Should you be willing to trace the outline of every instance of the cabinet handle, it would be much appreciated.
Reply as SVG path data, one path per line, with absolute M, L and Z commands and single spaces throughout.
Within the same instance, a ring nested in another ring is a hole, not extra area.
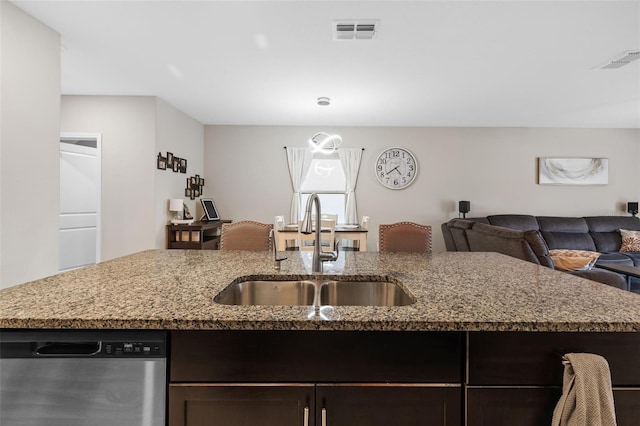
M 309 409 L 310 408 L 306 407 L 304 409 L 303 426 L 310 426 L 308 425 L 309 421 Z
M 326 426 L 326 408 L 322 408 L 321 413 L 321 426 Z

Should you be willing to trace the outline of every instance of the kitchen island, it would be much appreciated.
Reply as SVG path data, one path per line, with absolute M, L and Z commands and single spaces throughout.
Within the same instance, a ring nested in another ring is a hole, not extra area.
M 350 280 L 384 277 L 400 284 L 416 301 L 406 306 L 240 306 L 216 304 L 212 299 L 228 285 L 241 278 L 311 278 L 310 253 L 287 252 L 280 271 L 274 271 L 272 254 L 247 252 L 150 250 L 0 291 L 0 327 L 7 329 L 132 329 L 169 330 L 170 339 L 169 425 L 204 424 L 212 414 L 235 421 L 233 416 L 254 409 L 264 425 L 273 413 L 275 424 L 302 424 L 304 419 L 320 426 L 324 417 L 329 425 L 352 424 L 389 424 L 386 415 L 406 425 L 430 423 L 452 425 L 547 424 L 561 390 L 562 374 L 561 355 L 569 351 L 594 352 L 605 356 L 610 363 L 619 426 L 634 424 L 640 405 L 640 321 L 640 296 L 495 253 L 447 253 L 430 255 L 365 252 L 341 252 L 337 262 L 326 264 L 323 277 Z M 228 398 L 234 399 L 238 405 L 228 410 Z

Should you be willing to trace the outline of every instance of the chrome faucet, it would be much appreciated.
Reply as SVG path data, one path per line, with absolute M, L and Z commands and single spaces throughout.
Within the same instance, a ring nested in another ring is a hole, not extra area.
M 309 197 L 307 201 L 305 214 L 301 226 L 300 232 L 306 234 L 310 234 L 313 232 L 312 225 L 312 219 L 311 210 L 315 201 L 316 230 L 312 263 L 312 271 L 315 273 L 323 273 L 322 261 L 334 261 L 338 259 L 338 252 L 323 253 L 321 246 L 321 211 L 320 200 L 317 194 L 314 192 Z

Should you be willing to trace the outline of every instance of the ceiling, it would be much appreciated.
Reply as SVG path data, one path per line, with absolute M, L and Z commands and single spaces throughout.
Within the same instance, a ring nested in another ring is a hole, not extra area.
M 204 124 L 264 125 L 562 127 L 605 128 L 640 128 L 640 59 L 618 69 L 600 69 L 609 59 L 626 51 L 640 49 L 640 1 L 267 1 L 12 1 L 16 5 L 62 35 L 62 94 L 158 96 Z M 374 40 L 333 41 L 332 22 L 351 19 L 380 20 Z M 331 106 L 316 106 L 317 97 L 331 97 Z

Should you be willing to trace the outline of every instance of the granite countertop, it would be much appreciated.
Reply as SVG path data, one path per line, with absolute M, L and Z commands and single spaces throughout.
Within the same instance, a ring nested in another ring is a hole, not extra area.
M 318 310 L 307 306 L 231 306 L 214 303 L 213 297 L 240 276 L 309 276 L 311 252 L 287 252 L 280 272 L 274 272 L 272 253 L 177 250 L 149 250 L 10 288 L 0 291 L 0 328 L 96 329 L 181 329 L 204 330 L 234 329 L 261 330 L 426 330 L 449 331 L 640 331 L 640 296 L 601 284 L 495 253 L 444 253 L 427 256 L 418 254 L 366 252 L 341 252 L 337 262 L 326 264 L 324 276 L 345 276 L 349 278 L 383 275 L 399 282 L 418 301 L 410 306 L 385 307 L 325 306 Z

